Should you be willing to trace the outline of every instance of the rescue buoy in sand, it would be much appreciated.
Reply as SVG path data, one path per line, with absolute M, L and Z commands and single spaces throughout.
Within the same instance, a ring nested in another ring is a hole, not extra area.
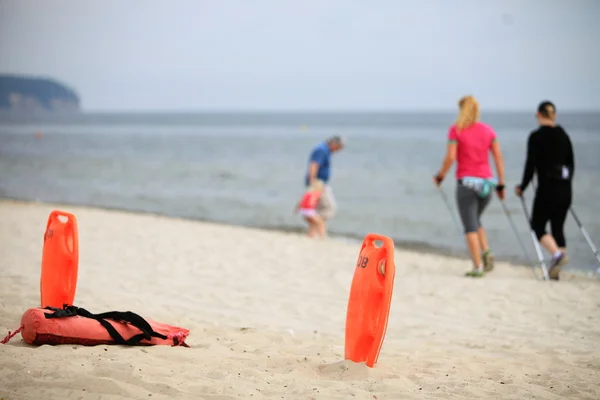
M 41 307 L 61 307 L 65 304 L 72 305 L 74 301 L 78 277 L 79 245 L 77 220 L 75 215 L 54 209 L 50 214 L 47 221 L 43 244 L 40 285 Z
M 345 359 L 357 362 L 365 362 L 367 366 L 372 368 L 377 361 L 383 342 L 386 331 L 392 297 L 395 273 L 394 252 L 394 244 L 391 238 L 371 233 L 364 238 L 355 269 L 350 291 L 347 311 L 345 331 Z M 376 245 L 377 241 L 382 242 L 381 246 Z
M 24 313 L 21 320 L 21 327 L 16 331 L 8 335 L 1 343 L 6 343 L 16 334 L 20 332 L 25 343 L 32 345 L 50 345 L 69 344 L 90 346 L 101 345 L 165 345 L 190 347 L 184 342 L 189 334 L 189 329 L 173 326 L 145 319 L 130 311 L 122 312 L 116 311 L 97 314 L 93 314 L 84 309 L 73 306 L 66 306 L 62 308 L 31 308 Z

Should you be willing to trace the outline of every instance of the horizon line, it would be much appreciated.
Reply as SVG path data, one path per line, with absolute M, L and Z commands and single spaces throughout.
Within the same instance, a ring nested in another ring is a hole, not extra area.
M 237 108 L 223 109 L 126 109 L 88 109 L 82 108 L 76 112 L 83 114 L 146 114 L 150 113 L 167 114 L 276 114 L 299 114 L 303 113 L 314 114 L 345 114 L 350 113 L 367 114 L 409 114 L 432 113 L 454 114 L 458 111 L 454 109 L 387 109 L 383 108 L 371 109 L 366 108 L 362 109 L 329 109 L 325 108 L 321 109 L 280 109 L 276 108 L 244 109 Z M 499 109 L 482 109 L 480 113 L 530 113 L 535 114 L 535 109 Z M 600 108 L 564 108 L 558 110 L 558 113 L 600 113 Z

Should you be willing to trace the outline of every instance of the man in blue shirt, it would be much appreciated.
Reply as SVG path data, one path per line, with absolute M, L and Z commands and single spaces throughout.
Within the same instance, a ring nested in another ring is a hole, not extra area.
M 314 179 L 318 179 L 323 181 L 325 185 L 320 199 L 316 209 L 318 215 L 325 221 L 331 219 L 335 213 L 336 207 L 335 199 L 333 195 L 333 191 L 328 183 L 330 179 L 330 163 L 331 155 L 344 147 L 344 142 L 340 136 L 332 136 L 325 141 L 315 146 L 310 154 L 308 168 L 305 178 L 305 186 L 310 186 Z

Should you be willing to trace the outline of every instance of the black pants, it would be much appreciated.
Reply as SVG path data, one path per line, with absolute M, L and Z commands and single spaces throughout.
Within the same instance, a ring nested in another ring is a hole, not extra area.
M 550 223 L 552 235 L 559 247 L 566 247 L 566 240 L 564 234 L 564 225 L 572 200 L 572 193 L 570 183 L 559 182 L 559 183 L 540 185 L 537 190 L 534 201 L 531 221 L 531 227 L 535 232 L 538 240 L 546 234 L 546 226 L 549 221 Z

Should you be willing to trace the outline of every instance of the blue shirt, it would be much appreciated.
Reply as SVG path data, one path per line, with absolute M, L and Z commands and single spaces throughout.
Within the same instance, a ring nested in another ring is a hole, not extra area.
M 318 171 L 316 177 L 326 183 L 329 181 L 330 175 L 330 164 L 331 150 L 326 142 L 322 142 L 313 148 L 309 158 L 309 163 L 316 162 L 319 166 Z M 307 172 L 305 180 L 305 184 L 308 185 L 309 181 L 309 175 L 307 170 Z

